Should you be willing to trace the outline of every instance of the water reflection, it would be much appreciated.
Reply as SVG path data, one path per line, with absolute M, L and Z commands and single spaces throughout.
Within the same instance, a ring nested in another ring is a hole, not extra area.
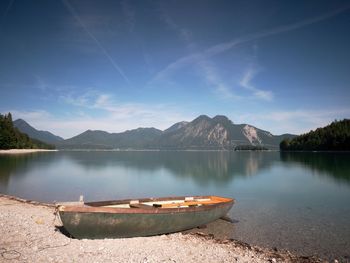
M 269 167 L 274 160 L 279 157 L 274 155 L 254 152 L 243 152 L 239 153 L 231 152 L 168 152 L 164 151 L 156 152 L 133 152 L 66 152 L 64 156 L 69 158 L 86 169 L 92 168 L 97 169 L 103 169 L 107 166 L 121 166 L 125 168 L 130 168 L 142 171 L 148 170 L 153 171 L 164 168 L 170 171 L 174 175 L 178 177 L 188 177 L 200 183 L 211 181 L 224 183 L 230 181 L 233 177 L 240 176 L 248 176 L 256 174 L 259 169 Z
M 223 226 L 214 230 L 253 244 L 275 246 L 310 253 L 317 251 L 323 255 L 334 253 L 338 255 L 349 255 L 350 212 L 348 202 L 350 195 L 350 155 L 337 153 L 290 153 L 268 152 L 124 152 L 62 152 L 57 152 L 16 155 L 0 155 L 0 192 L 45 202 L 77 200 L 82 193 L 86 201 L 157 196 L 196 195 L 216 194 L 235 198 L 237 202 L 233 208 L 231 216 L 238 220 L 233 233 Z
M 25 173 L 32 165 L 32 160 L 37 157 L 35 157 L 35 154 L 26 154 L 22 155 L 0 155 L 0 186 L 6 186 L 9 182 L 10 177 L 15 174 L 15 170 L 20 175 Z
M 253 176 L 270 167 L 281 160 L 285 166 L 296 164 L 300 164 L 305 168 L 310 169 L 318 174 L 333 178 L 338 181 L 350 183 L 350 155 L 343 153 L 312 153 L 258 152 L 190 152 L 186 151 L 170 152 L 165 151 L 143 152 L 134 151 L 126 152 L 106 152 L 102 151 L 90 152 L 68 152 L 42 153 L 37 153 L 21 155 L 0 155 L 0 190 L 7 186 L 11 177 L 19 177 L 24 176 L 31 171 L 44 171 L 49 172 L 57 167 L 63 162 L 65 167 L 65 171 L 68 175 L 73 169 L 82 175 L 87 172 L 93 170 L 95 174 L 103 174 L 107 169 L 129 171 L 131 170 L 140 174 L 149 174 L 164 169 L 168 171 L 171 175 L 181 179 L 185 179 L 189 178 L 199 185 L 205 185 L 211 183 L 219 185 L 226 184 L 236 177 L 244 177 Z M 50 176 L 50 174 L 46 174 L 42 176 Z
M 321 176 L 326 176 L 335 180 L 341 183 L 345 182 L 350 184 L 350 153 L 324 153 L 326 152 L 313 153 L 299 152 L 291 153 L 281 152 L 280 155 L 282 161 L 287 163 L 297 163 L 301 165 L 306 168 L 310 169 L 314 172 Z
M 47 167 L 51 165 L 53 166 L 63 160 L 68 164 L 80 167 L 82 173 L 93 169 L 97 173 L 102 173 L 108 168 L 117 169 L 115 168 L 132 169 L 139 172 L 154 172 L 162 169 L 166 169 L 174 176 L 181 178 L 190 178 L 198 184 L 205 184 L 209 183 L 224 184 L 236 177 L 252 176 L 262 169 L 269 167 L 279 157 L 275 154 L 252 152 L 151 152 L 67 152 L 30 154 L 28 155 L 6 156 L 0 156 L 0 163 L 1 167 L 0 178 L 0 184 L 5 185 L 11 176 L 20 176 L 31 170 L 39 168 L 43 166 Z M 70 167 L 65 169 L 69 173 Z

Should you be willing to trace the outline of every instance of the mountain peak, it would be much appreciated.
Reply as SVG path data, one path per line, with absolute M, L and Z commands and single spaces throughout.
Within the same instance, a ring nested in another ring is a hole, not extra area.
M 18 120 L 13 121 L 13 125 L 20 131 L 23 133 L 27 134 L 30 138 L 36 139 L 49 144 L 53 144 L 64 140 L 62 138 L 51 133 L 47 131 L 43 131 L 35 129 L 35 128 L 28 124 L 25 120 L 21 119 L 16 119 Z
M 214 121 L 219 122 L 228 122 L 233 123 L 229 118 L 223 115 L 216 115 L 213 119 Z
M 84 132 L 82 133 L 85 134 L 110 134 L 108 132 L 100 130 L 93 130 L 89 129 Z
M 14 122 L 18 123 L 24 123 L 28 125 L 29 125 L 27 122 L 20 118 L 16 120 L 13 122 L 16 123 Z
M 176 131 L 182 128 L 188 124 L 190 122 L 185 121 L 181 121 L 181 122 L 176 123 L 171 126 L 165 130 L 164 131 L 165 133 L 170 132 Z
M 153 128 L 139 128 L 119 133 L 111 133 L 100 130 L 87 130 L 80 134 L 69 139 L 65 140 L 46 131 L 38 131 L 23 120 L 21 119 L 14 121 L 14 125 L 21 131 L 28 134 L 32 138 L 36 138 L 42 141 L 52 143 L 61 148 L 74 149 L 111 149 L 115 148 L 126 149 L 207 149 L 225 149 L 232 150 L 243 145 L 258 146 L 263 146 L 270 149 L 277 149 L 281 140 L 287 137 L 291 138 L 294 135 L 287 135 L 275 136 L 268 132 L 247 124 L 234 124 L 230 119 L 223 115 L 217 115 L 211 118 L 206 115 L 201 115 L 190 122 L 183 121 L 176 123 L 167 129 L 163 131 Z
M 34 128 L 28 124 L 25 120 L 21 119 L 16 119 L 18 120 L 13 121 L 14 126 L 19 129 L 19 127 L 24 127 L 29 128 L 27 127 Z
M 207 121 L 211 121 L 212 119 L 206 115 L 201 115 L 199 116 L 195 119 L 191 122 Z

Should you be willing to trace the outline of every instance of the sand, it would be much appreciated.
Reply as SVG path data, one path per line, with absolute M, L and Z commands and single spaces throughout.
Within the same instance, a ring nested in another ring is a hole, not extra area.
M 11 149 L 7 150 L 0 150 L 0 154 L 23 154 L 28 153 L 41 152 L 45 152 L 56 151 L 58 150 L 41 149 Z
M 84 239 L 80 240 L 72 238 L 64 234 L 64 229 L 58 217 L 54 215 L 55 209 L 54 205 L 28 201 L 0 194 L 0 262 L 322 262 L 315 258 L 299 257 L 287 251 L 279 251 L 252 246 L 235 240 L 217 240 L 207 235 L 199 233 L 179 233 L 149 237 L 91 240 Z

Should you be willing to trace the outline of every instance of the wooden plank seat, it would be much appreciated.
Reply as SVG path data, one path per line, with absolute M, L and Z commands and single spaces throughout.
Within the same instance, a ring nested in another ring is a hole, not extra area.
M 191 197 L 188 197 L 183 200 L 174 202 L 164 203 L 160 202 L 156 202 L 149 204 L 150 203 L 146 204 L 141 203 L 140 204 L 138 200 L 132 200 L 128 205 L 132 208 L 142 208 L 146 209 L 163 208 L 172 208 L 187 207 L 191 207 L 205 205 L 211 205 L 216 204 L 227 201 L 228 199 L 215 196 L 211 196 L 210 198 L 206 199 L 195 199 Z
M 154 209 L 154 207 L 152 206 L 147 205 L 140 203 L 136 204 L 138 203 L 131 203 L 129 204 L 130 208 L 135 208 L 150 209 Z
M 176 203 L 162 204 L 162 208 L 170 208 L 175 207 L 190 206 L 207 205 L 221 203 L 221 201 L 219 200 L 201 201 L 197 201 L 193 200 L 195 201 L 186 201 L 182 203 Z

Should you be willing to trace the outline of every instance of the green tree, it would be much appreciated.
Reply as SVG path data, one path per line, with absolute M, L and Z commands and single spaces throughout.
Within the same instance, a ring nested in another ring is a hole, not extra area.
M 0 149 L 7 149 L 30 148 L 38 148 L 53 149 L 54 146 L 46 144 L 40 141 L 30 139 L 28 135 L 20 132 L 18 129 L 13 126 L 12 117 L 11 113 L 9 113 L 4 115 L 0 114 Z
M 309 133 L 301 135 L 292 139 L 291 141 L 285 140 L 280 143 L 280 150 L 285 151 L 350 151 L 350 120 L 346 119 L 340 121 L 336 120 L 329 125 L 325 127 L 316 129 L 315 131 L 310 131 Z

